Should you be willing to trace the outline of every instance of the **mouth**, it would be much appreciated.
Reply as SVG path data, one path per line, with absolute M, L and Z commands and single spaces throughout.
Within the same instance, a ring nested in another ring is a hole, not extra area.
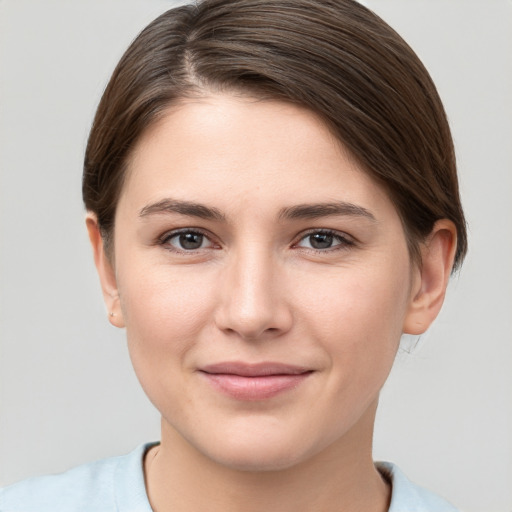
M 253 401 L 269 399 L 279 394 L 295 389 L 312 374 L 313 370 L 303 367 L 273 362 L 266 362 L 254 364 L 239 362 L 223 362 L 202 367 L 198 370 L 212 386 L 216 390 L 237 400 L 248 401 Z

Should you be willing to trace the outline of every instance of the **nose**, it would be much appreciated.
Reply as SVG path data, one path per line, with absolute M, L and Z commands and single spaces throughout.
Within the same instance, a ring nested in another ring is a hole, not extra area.
M 287 300 L 284 271 L 271 255 L 262 250 L 247 250 L 242 254 L 238 253 L 224 269 L 219 300 L 215 315 L 216 327 L 229 334 L 234 334 L 246 340 L 261 340 L 280 336 L 291 328 L 293 319 L 290 305 Z

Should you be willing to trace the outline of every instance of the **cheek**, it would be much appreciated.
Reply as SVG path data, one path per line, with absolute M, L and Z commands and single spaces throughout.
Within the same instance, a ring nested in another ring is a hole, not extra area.
M 136 370 L 140 359 L 145 358 L 152 364 L 161 364 L 168 357 L 168 363 L 191 348 L 196 342 L 211 314 L 211 293 L 212 287 L 205 282 L 205 277 L 184 267 L 171 268 L 167 265 L 153 266 L 150 270 L 135 262 L 124 267 L 119 274 L 119 292 L 129 345 Z
M 399 344 L 408 301 L 409 280 L 403 269 L 407 267 L 407 260 L 404 265 L 377 265 L 360 270 L 344 269 L 323 282 L 323 287 L 320 280 L 312 276 L 306 280 L 305 286 L 316 293 L 303 293 L 302 305 L 303 317 L 307 318 L 306 323 L 315 330 L 315 337 L 324 347 L 334 364 L 341 362 L 345 370 L 358 368 L 365 372 L 376 371 L 379 364 L 386 373 L 387 366 L 391 365 Z M 354 364 L 347 365 L 348 360 Z
M 204 337 L 205 326 L 211 316 L 211 298 L 208 293 L 213 289 L 204 282 L 204 277 L 183 268 L 171 268 L 165 265 L 145 269 L 141 262 L 139 267 L 135 262 L 123 268 L 132 272 L 119 272 L 119 291 L 127 335 L 128 348 L 133 367 L 140 383 L 146 394 L 156 408 L 172 418 L 186 416 L 193 413 L 181 407 L 184 401 L 190 400 L 190 357 L 196 349 L 199 340 Z

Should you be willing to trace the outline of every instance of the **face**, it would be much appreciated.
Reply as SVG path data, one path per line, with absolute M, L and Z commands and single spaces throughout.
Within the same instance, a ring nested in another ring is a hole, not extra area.
M 288 467 L 342 445 L 354 431 L 369 432 L 364 442 L 370 444 L 374 409 L 380 390 L 390 370 L 414 293 L 417 271 L 412 267 L 401 222 L 387 195 L 356 164 L 313 113 L 288 104 L 222 95 L 216 95 L 177 105 L 145 134 L 134 151 L 116 214 L 114 271 L 115 323 L 126 326 L 131 359 L 142 386 L 163 417 L 163 429 L 210 459 L 234 468 L 269 469 Z

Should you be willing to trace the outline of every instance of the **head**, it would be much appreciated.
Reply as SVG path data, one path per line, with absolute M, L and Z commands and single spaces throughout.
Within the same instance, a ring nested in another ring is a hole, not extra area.
M 350 435 L 371 437 L 371 425 L 378 393 L 389 372 L 401 333 L 422 333 L 440 310 L 449 273 L 461 263 L 466 249 L 465 224 L 459 198 L 453 145 L 443 107 L 429 75 L 407 44 L 385 22 L 352 0 L 213 0 L 169 10 L 148 26 L 131 45 L 116 68 L 99 105 L 86 151 L 83 185 L 88 224 L 106 300 L 116 326 L 126 326 L 133 364 L 146 392 L 162 413 L 169 432 L 177 432 L 213 459 L 241 468 L 274 468 L 297 462 Z M 290 364 L 305 385 L 287 377 L 292 387 L 273 395 L 280 383 L 263 384 L 258 397 L 215 375 L 234 370 L 221 365 L 243 362 L 245 372 L 274 371 L 268 361 Z M 265 449 L 253 440 L 263 434 Z M 292 452 L 301 438 L 303 451 Z
M 444 218 L 451 220 L 457 228 L 457 247 L 454 270 L 462 263 L 467 244 L 464 218 L 459 196 L 454 148 L 444 108 L 429 74 L 407 43 L 381 19 L 353 0 L 277 2 L 270 0 L 213 0 L 170 10 L 151 23 L 134 41 L 117 66 L 99 105 L 88 143 L 84 165 L 83 196 L 86 209 L 96 214 L 106 247 L 111 252 L 115 213 L 131 153 L 144 132 L 162 117 L 170 106 L 186 98 L 206 96 L 213 92 L 234 92 L 256 98 L 280 100 L 302 106 L 318 115 L 368 175 L 385 188 L 402 219 L 412 257 L 419 263 L 418 244 L 428 236 L 437 220 Z

